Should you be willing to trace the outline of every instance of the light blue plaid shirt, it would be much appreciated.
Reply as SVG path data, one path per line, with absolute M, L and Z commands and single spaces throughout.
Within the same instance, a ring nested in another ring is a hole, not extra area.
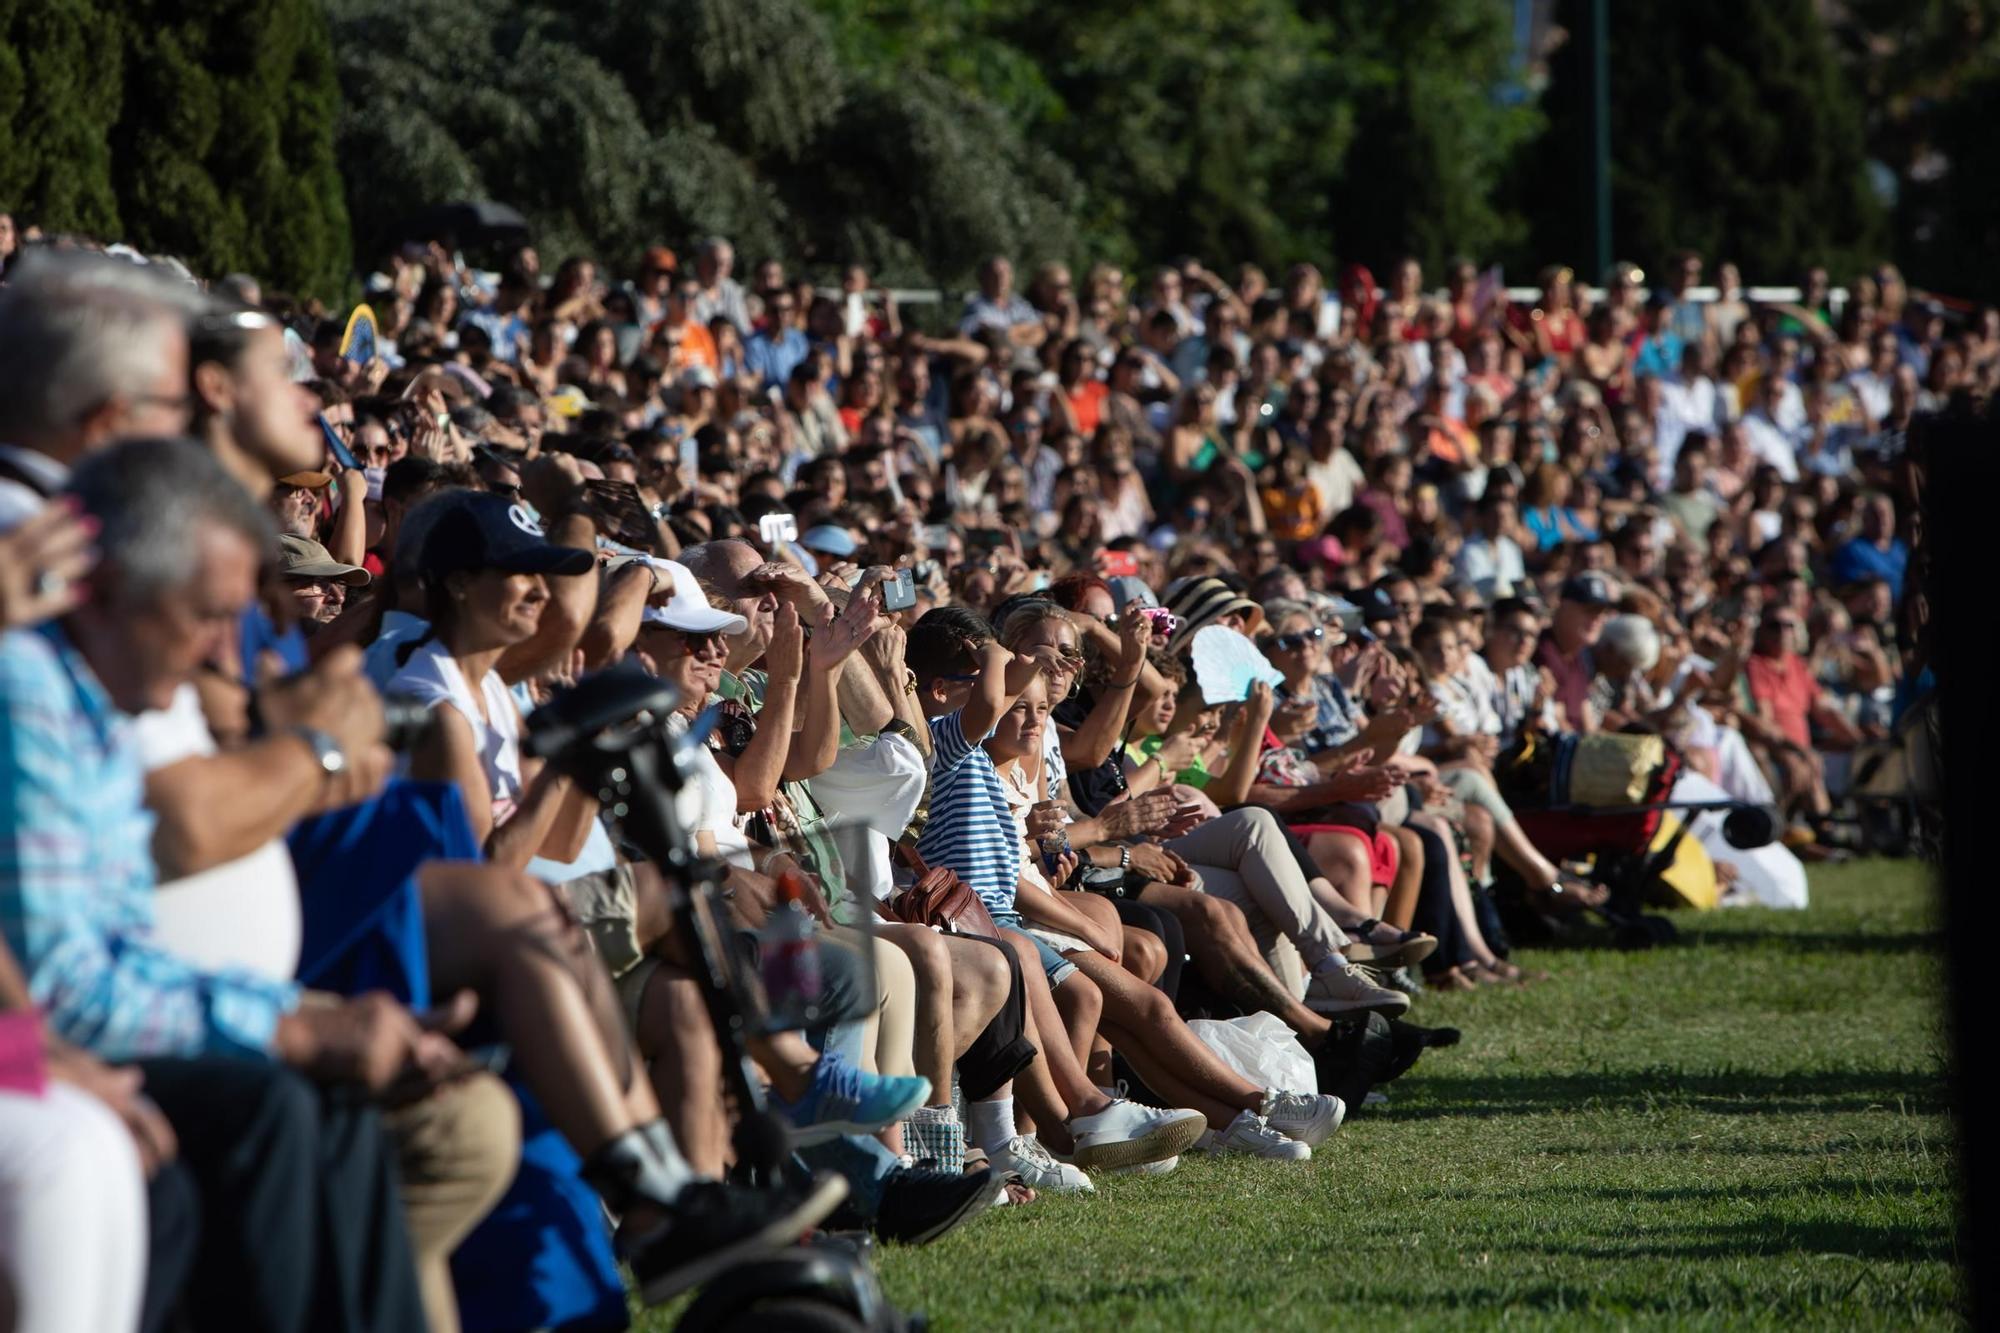
M 143 806 L 144 776 L 129 724 L 60 628 L 50 625 L 0 636 L 0 927 L 28 977 L 31 992 L 54 1033 L 109 1060 L 196 1054 L 268 1055 L 278 1018 L 296 1004 L 297 988 L 236 970 L 202 971 L 151 943 L 156 870 L 150 849 L 155 818 Z

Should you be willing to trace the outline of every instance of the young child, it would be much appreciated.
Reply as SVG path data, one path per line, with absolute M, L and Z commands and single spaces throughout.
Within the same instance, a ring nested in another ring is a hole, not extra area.
M 941 607 L 928 612 L 910 629 L 905 652 L 932 735 L 929 818 L 917 849 L 928 865 L 951 868 L 975 891 L 1022 962 L 1028 993 L 1031 1036 L 1042 1052 L 1033 1072 L 1038 1094 L 1049 1101 L 1074 1145 L 1071 1160 L 1078 1166 L 1115 1168 L 1173 1161 L 1205 1131 L 1206 1118 L 1196 1110 L 1156 1110 L 1105 1096 L 1088 1078 L 1061 1034 L 1065 1029 L 1052 995 L 1054 986 L 1092 987 L 1069 960 L 1024 934 L 1015 896 L 1020 877 L 1020 840 L 999 773 L 981 745 L 1041 670 L 1036 657 L 1018 658 L 1001 645 L 981 616 L 959 607 Z M 1008 1158 L 1041 1153 L 1031 1137 L 1017 1135 L 1011 1095 L 968 1106 L 968 1135 L 992 1157 L 996 1169 Z

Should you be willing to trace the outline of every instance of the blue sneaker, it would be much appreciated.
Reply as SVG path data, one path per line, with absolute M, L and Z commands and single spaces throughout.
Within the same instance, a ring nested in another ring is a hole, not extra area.
M 807 1146 L 847 1135 L 868 1135 L 906 1118 L 929 1099 L 931 1086 L 927 1077 L 884 1076 L 863 1071 L 835 1054 L 823 1054 L 815 1067 L 812 1084 L 798 1103 L 788 1103 L 773 1093 L 772 1104 L 795 1128 L 794 1145 Z

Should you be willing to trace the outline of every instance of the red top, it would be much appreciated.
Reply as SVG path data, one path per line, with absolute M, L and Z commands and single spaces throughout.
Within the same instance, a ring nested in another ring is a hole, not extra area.
M 1803 657 L 1787 650 L 1781 657 L 1751 656 L 1745 668 L 1751 694 L 1758 704 L 1768 709 L 1775 724 L 1790 741 L 1803 748 L 1810 748 L 1810 716 L 1819 699 L 1820 688 Z
M 1555 682 L 1554 697 L 1562 709 L 1567 727 L 1572 731 L 1585 730 L 1585 708 L 1591 684 L 1595 674 L 1594 659 L 1588 648 L 1582 649 L 1572 658 L 1565 658 L 1558 649 L 1552 634 L 1543 637 L 1534 655 L 1535 665 L 1548 669 Z

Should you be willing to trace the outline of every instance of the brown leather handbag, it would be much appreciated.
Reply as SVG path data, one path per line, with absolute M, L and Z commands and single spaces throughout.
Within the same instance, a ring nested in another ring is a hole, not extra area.
M 904 923 L 936 927 L 953 934 L 972 935 L 998 940 L 1001 933 L 976 893 L 954 872 L 945 867 L 929 868 L 912 847 L 900 843 L 897 851 L 916 877 L 911 886 L 892 895 L 886 906 L 890 917 Z

